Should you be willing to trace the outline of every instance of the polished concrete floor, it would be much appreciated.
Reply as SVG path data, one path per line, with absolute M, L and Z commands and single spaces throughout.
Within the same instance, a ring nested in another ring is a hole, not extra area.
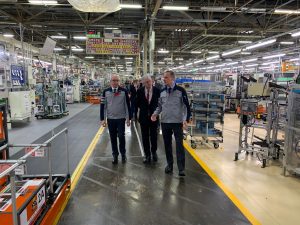
M 161 137 L 159 139 L 159 162 L 155 164 L 146 166 L 142 162 L 142 158 L 138 143 L 137 137 L 133 128 L 126 128 L 126 143 L 128 162 L 125 164 L 112 165 L 111 148 L 109 136 L 107 130 L 102 135 L 81 177 L 59 222 L 60 225 L 82 224 L 95 225 L 148 225 L 152 224 L 171 225 L 183 224 L 190 225 L 232 225 L 251 224 L 247 220 L 222 191 L 206 173 L 188 153 L 186 155 L 187 166 L 185 178 L 179 178 L 175 169 L 173 176 L 164 174 L 165 159 Z
M 238 161 L 233 161 L 234 155 L 238 148 L 238 142 L 239 120 L 235 114 L 228 114 L 225 116 L 224 137 L 224 144 L 222 144 L 220 149 L 216 150 L 210 146 L 200 146 L 195 152 L 209 167 L 217 176 L 250 211 L 263 225 L 295 225 L 300 224 L 300 216 L 299 212 L 300 206 L 300 181 L 299 177 L 289 176 L 285 178 L 282 174 L 282 169 L 280 161 L 270 161 L 266 168 L 261 168 L 261 163 L 255 156 L 241 154 Z M 259 136 L 264 137 L 266 132 L 257 128 L 254 133 Z

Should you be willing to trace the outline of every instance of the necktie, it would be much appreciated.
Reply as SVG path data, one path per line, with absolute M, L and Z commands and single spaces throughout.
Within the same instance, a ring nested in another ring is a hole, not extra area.
M 116 90 L 118 89 L 114 88 L 113 91 L 113 93 L 116 93 Z
M 148 89 L 147 91 L 147 100 L 149 105 L 150 101 L 149 103 L 150 98 L 150 94 Z
M 173 88 L 168 88 L 168 93 L 170 94 L 172 89 Z

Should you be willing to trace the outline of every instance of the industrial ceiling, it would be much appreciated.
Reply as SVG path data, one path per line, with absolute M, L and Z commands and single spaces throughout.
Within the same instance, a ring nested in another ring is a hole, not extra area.
M 16 39 L 20 39 L 20 23 L 24 30 L 24 41 L 28 42 L 37 47 L 41 48 L 47 36 L 60 35 L 68 36 L 66 40 L 57 40 L 59 48 L 65 49 L 60 54 L 70 54 L 69 46 L 79 46 L 85 49 L 85 41 L 72 38 L 76 36 L 82 36 L 90 29 L 102 30 L 106 28 L 119 28 L 126 31 L 138 32 L 142 41 L 145 29 L 149 29 L 149 21 L 153 19 L 155 35 L 155 46 L 154 63 L 162 62 L 166 55 L 158 52 L 159 49 L 168 50 L 174 66 L 182 64 L 184 60 L 199 59 L 207 56 L 212 52 L 229 50 L 245 44 L 276 36 L 300 27 L 300 19 L 298 11 L 300 1 L 296 0 L 192 0 L 188 1 L 170 0 L 125 0 L 120 2 L 124 4 L 138 4 L 143 8 L 133 9 L 123 8 L 117 12 L 109 13 L 84 13 L 76 10 L 65 0 L 58 0 L 58 5 L 32 5 L 27 0 L 7 1 L 1 0 L 0 5 L 0 33 L 12 32 Z M 187 6 L 188 10 L 165 10 L 162 6 Z M 99 55 L 93 60 L 104 59 L 111 60 L 111 56 Z M 85 57 L 85 52 L 75 54 L 82 58 Z M 291 38 L 286 36 L 281 36 L 282 42 Z M 277 44 L 271 48 L 278 48 Z

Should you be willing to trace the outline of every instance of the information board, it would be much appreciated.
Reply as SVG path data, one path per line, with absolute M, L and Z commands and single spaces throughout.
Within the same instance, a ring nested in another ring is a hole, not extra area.
M 86 53 L 89 54 L 97 54 L 118 55 L 138 55 L 140 51 L 139 50 L 139 40 L 137 39 L 112 38 L 87 38 L 86 49 Z
M 15 65 L 11 65 L 11 78 L 13 86 L 20 86 L 25 85 L 25 77 L 24 68 L 21 66 Z

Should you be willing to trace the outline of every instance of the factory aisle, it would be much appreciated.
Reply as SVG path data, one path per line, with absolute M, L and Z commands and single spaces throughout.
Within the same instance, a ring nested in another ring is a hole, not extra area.
M 186 154 L 187 167 L 186 172 L 187 176 L 183 179 L 178 177 L 176 168 L 173 175 L 168 175 L 164 174 L 165 158 L 163 152 L 163 145 L 160 134 L 158 155 L 160 161 L 154 165 L 145 166 L 142 162 L 142 158 L 137 138 L 133 128 L 126 128 L 126 143 L 128 160 L 126 164 L 119 163 L 117 166 L 112 165 L 111 148 L 108 131 L 105 129 L 97 144 L 91 157 L 78 183 L 60 220 L 59 225 L 83 224 L 96 225 L 130 225 L 151 224 L 172 225 L 182 224 L 191 225 L 193 224 L 212 225 L 216 224 L 229 225 L 251 224 L 233 203 L 189 154 Z

